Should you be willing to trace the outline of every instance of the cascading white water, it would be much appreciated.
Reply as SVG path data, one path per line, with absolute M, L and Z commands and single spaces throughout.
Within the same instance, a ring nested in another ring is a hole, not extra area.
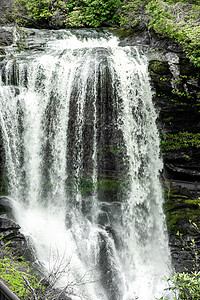
M 159 155 L 159 138 L 156 126 L 156 115 L 152 100 L 152 94 L 147 70 L 148 62 L 146 52 L 140 47 L 120 47 L 118 40 L 107 32 L 82 30 L 76 31 L 43 31 L 33 30 L 27 41 L 27 50 L 19 53 L 12 47 L 8 47 L 7 56 L 1 67 L 0 80 L 0 122 L 6 157 L 6 166 L 9 180 L 10 194 L 16 201 L 16 217 L 23 233 L 31 239 L 39 261 L 49 270 L 61 262 L 68 267 L 59 285 L 71 285 L 75 294 L 71 299 L 108 300 L 152 300 L 156 297 L 161 297 L 165 286 L 161 279 L 168 272 L 169 254 L 162 208 L 162 192 L 159 180 L 159 171 L 163 168 Z M 37 51 L 29 49 L 33 42 L 39 44 Z

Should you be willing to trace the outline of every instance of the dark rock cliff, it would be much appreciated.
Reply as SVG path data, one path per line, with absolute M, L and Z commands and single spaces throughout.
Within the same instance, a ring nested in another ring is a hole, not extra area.
M 172 47 L 168 48 L 158 49 L 157 46 L 153 48 L 158 51 L 158 58 L 153 57 L 149 64 L 149 70 L 153 88 L 155 92 L 153 99 L 158 112 L 158 124 L 161 140 L 161 152 L 163 157 L 164 167 L 162 178 L 165 200 L 164 206 L 169 234 L 169 241 L 171 249 L 173 265 L 177 271 L 181 271 L 198 269 L 200 246 L 200 179 L 200 75 L 200 69 L 196 68 L 185 56 L 179 45 L 172 43 Z
M 186 56 L 181 45 L 166 37 L 156 34 L 152 31 L 147 30 L 145 26 L 140 26 L 140 21 L 137 26 L 131 29 L 132 33 L 122 37 L 121 45 L 145 45 L 150 49 L 149 72 L 154 93 L 153 100 L 158 113 L 158 118 L 157 122 L 160 134 L 161 142 L 161 153 L 164 165 L 163 172 L 161 178 L 165 200 L 164 207 L 169 235 L 169 242 L 171 250 L 172 262 L 174 269 L 181 272 L 186 271 L 199 270 L 200 244 L 200 68 L 195 67 Z
M 24 235 L 20 233 L 20 227 L 15 221 L 15 219 L 13 213 L 13 200 L 9 198 L 4 196 L 0 196 L 0 243 L 1 247 L 5 247 L 8 245 L 11 250 L 16 257 L 20 257 L 22 256 L 30 261 L 34 260 L 33 254 Z

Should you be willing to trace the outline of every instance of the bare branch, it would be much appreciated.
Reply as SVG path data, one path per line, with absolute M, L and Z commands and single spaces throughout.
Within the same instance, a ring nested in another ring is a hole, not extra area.
M 24 281 L 25 281 L 25 285 L 32 294 L 34 298 L 34 300 L 38 300 L 38 298 L 35 292 L 35 290 L 31 285 L 28 279 L 28 277 L 27 279 L 24 275 L 23 277 Z

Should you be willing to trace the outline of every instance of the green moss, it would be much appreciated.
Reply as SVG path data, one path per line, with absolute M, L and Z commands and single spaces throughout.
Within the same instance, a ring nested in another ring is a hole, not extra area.
M 185 203 L 194 204 L 196 204 L 200 206 L 200 198 L 196 199 L 189 199 L 185 200 Z
M 177 195 L 172 193 L 171 192 L 169 196 L 173 198 L 178 199 L 181 201 L 182 199 L 186 199 L 189 197 L 187 196 L 181 195 Z
M 2 246 L 1 245 L 0 256 L 0 276 L 1 278 L 10 289 L 15 292 L 16 295 L 21 299 L 30 299 L 31 295 L 30 291 L 28 291 L 25 285 L 25 281 L 24 278 L 28 278 L 27 279 L 34 290 L 38 285 L 39 287 L 39 279 L 33 275 L 34 271 L 31 268 L 28 262 L 24 261 L 23 257 L 18 257 L 14 256 L 10 249 L 8 248 L 10 242 L 9 241 L 6 245 Z M 5 239 L 2 235 L 0 239 Z
M 111 152 L 109 153 L 115 154 L 117 154 L 115 155 L 123 153 L 127 150 L 126 149 L 125 147 L 109 147 L 105 149 L 106 151 L 107 152 Z
M 180 132 L 176 134 L 165 134 L 161 136 L 162 140 L 161 141 L 161 148 L 163 152 L 169 151 L 172 150 L 178 150 L 182 148 L 193 147 L 200 148 L 200 133 L 192 133 L 185 131 L 187 132 Z
M 95 192 L 96 186 L 93 182 L 92 179 L 88 178 L 81 178 L 78 183 L 78 191 L 83 195 L 89 194 L 93 192 L 94 190 Z
M 200 198 L 192 199 L 189 195 L 188 197 L 189 192 L 188 190 L 181 188 L 170 188 L 172 189 L 165 188 L 164 191 L 165 202 L 164 205 L 164 209 L 166 213 L 166 219 L 168 230 L 170 233 L 174 233 L 175 235 L 178 230 L 181 234 L 189 234 L 188 230 L 188 226 L 183 225 L 185 224 L 189 224 L 192 222 L 196 224 L 199 229 L 200 227 Z
M 160 81 L 167 81 L 169 79 L 165 76 L 161 77 L 160 76 Z
M 171 81 L 175 84 L 181 84 L 183 82 L 180 80 L 176 80 L 174 79 Z
M 120 191 L 125 189 L 123 188 L 126 188 L 125 182 L 123 181 L 107 179 L 102 179 L 97 182 L 98 191 L 103 191 L 105 192 L 110 191 L 108 192 L 113 191 Z
M 163 62 L 158 60 L 153 60 L 155 61 L 150 61 L 149 66 L 149 70 L 151 73 L 155 73 L 157 75 L 162 75 L 166 76 L 165 75 L 170 73 L 169 66 L 167 62 Z
M 184 97 L 190 99 L 194 99 L 194 97 L 189 94 L 191 93 L 187 93 L 183 92 L 173 89 L 172 89 L 171 93 L 172 91 L 172 93 L 177 95 L 181 97 Z
M 186 78 L 187 80 L 188 76 L 186 75 L 180 75 L 181 78 Z
M 35 263 L 33 267 L 29 261 L 25 261 L 23 257 L 16 256 L 16 253 L 9 248 L 10 241 L 2 246 L 1 244 L 0 253 L 0 277 L 3 282 L 22 300 L 35 299 L 44 299 L 48 300 L 59 299 L 61 294 L 61 290 L 54 288 L 58 280 L 58 274 L 64 274 L 69 262 L 64 266 L 57 256 L 56 261 L 52 270 L 47 274 L 42 274 L 41 266 L 37 268 Z M 65 291 L 71 293 L 71 286 L 66 285 Z M 4 238 L 2 235 L 0 238 L 4 244 Z
M 154 60 L 153 68 L 154 72 L 157 72 L 157 70 L 160 74 L 160 68 L 162 68 L 163 64 L 161 61 L 156 60 L 155 62 Z
M 166 213 L 166 219 L 167 223 L 168 231 L 172 233 L 176 233 L 178 231 L 182 234 L 188 234 L 188 228 L 183 225 L 189 223 L 190 221 L 194 223 L 200 228 L 200 209 L 198 212 L 189 208 L 181 208 L 174 211 Z
M 8 258 L 5 258 L 0 260 L 0 275 L 1 277 L 4 281 L 9 286 L 11 290 L 15 292 L 20 299 L 27 299 L 23 297 L 25 297 L 27 293 L 26 294 L 26 289 L 24 285 L 24 276 L 29 278 L 28 279 L 32 286 L 36 288 L 38 282 L 37 281 L 35 277 L 30 275 L 25 272 L 18 270 L 18 268 L 21 268 L 21 261 L 20 263 L 16 261 L 12 261 Z M 23 267 L 27 267 L 24 265 L 23 263 Z
M 112 193 L 114 194 L 118 192 L 123 192 L 127 190 L 128 186 L 128 184 L 126 180 L 105 179 L 100 179 L 95 182 L 90 178 L 81 178 L 74 180 L 76 179 L 70 178 L 72 179 L 68 179 L 67 183 L 68 189 L 71 193 L 79 193 L 83 196 L 88 196 L 93 194 L 93 192 L 96 192 L 100 194 L 104 194 L 106 195 L 104 196 L 109 198 Z
M 174 117 L 172 116 L 168 116 L 170 117 L 163 118 L 163 121 L 169 121 L 173 120 Z
M 176 103 L 182 106 L 191 106 L 193 107 L 197 105 L 197 104 L 185 102 L 182 102 L 186 99 L 182 98 L 180 100 L 180 97 L 176 97 L 179 95 L 174 93 L 172 93 L 174 94 L 170 93 L 168 95 L 162 92 L 159 92 L 157 95 L 158 98 L 163 98 L 169 101 L 170 102 Z M 174 97 L 171 96 L 173 95 Z
M 106 28 L 114 34 L 121 39 L 128 37 L 131 37 L 129 36 L 133 35 L 133 31 L 129 29 L 123 28 Z

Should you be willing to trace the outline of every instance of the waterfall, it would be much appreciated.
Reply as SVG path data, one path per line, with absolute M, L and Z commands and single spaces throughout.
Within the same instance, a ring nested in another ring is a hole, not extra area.
M 63 30 L 55 31 L 27 29 L 26 47 L 19 52 L 15 44 L 7 48 L 7 57 L 1 62 L 0 77 L 0 126 L 6 158 L 5 166 L 9 183 L 9 194 L 15 201 L 15 214 L 22 231 L 27 237 L 34 249 L 38 259 L 45 269 L 51 271 L 60 266 L 65 270 L 58 282 L 59 286 L 69 285 L 71 299 L 105 300 L 152 300 L 163 295 L 165 284 L 162 279 L 167 273 L 170 262 L 164 215 L 162 209 L 163 199 L 161 186 L 159 180 L 159 173 L 162 168 L 162 162 L 159 156 L 159 136 L 156 124 L 156 114 L 152 101 L 152 93 L 148 73 L 148 52 L 142 47 L 120 47 L 118 39 L 107 31 L 95 30 Z

